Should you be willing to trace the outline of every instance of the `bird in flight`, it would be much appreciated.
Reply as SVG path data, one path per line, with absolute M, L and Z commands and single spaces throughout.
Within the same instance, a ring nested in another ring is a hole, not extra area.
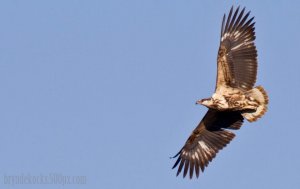
M 242 125 L 245 118 L 248 122 L 252 122 L 263 116 L 267 110 L 268 100 L 268 95 L 262 86 L 258 86 L 254 87 L 257 75 L 257 51 L 254 43 L 255 37 L 254 17 L 249 19 L 250 11 L 245 14 L 245 7 L 240 11 L 238 7 L 235 11 L 232 6 L 227 18 L 225 13 L 222 22 L 220 44 L 217 59 L 217 75 L 215 91 L 212 97 L 199 100 L 195 103 L 206 106 L 208 110 L 206 114 L 198 125 L 191 134 L 182 148 L 173 158 L 178 157 L 172 169 L 178 166 L 177 177 L 183 169 L 183 178 L 189 173 L 189 177 L 192 178 L 194 173 L 198 179 L 199 173 L 204 171 L 204 170 L 220 150 L 226 146 L 236 135 L 228 130 L 238 130 Z

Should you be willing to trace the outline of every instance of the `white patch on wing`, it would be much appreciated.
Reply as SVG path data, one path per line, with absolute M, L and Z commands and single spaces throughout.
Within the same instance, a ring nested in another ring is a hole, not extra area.
M 209 147 L 202 141 L 198 141 L 199 144 L 204 151 L 209 152 Z
M 196 157 L 198 161 L 199 159 L 198 155 L 195 151 L 192 156 L 193 161 Z
M 198 153 L 195 152 L 194 154 L 197 159 L 198 161 L 199 159 Z
M 230 33 L 226 33 L 222 36 L 221 41 L 222 41 L 230 35 Z
M 242 33 L 240 31 L 236 31 L 235 33 L 234 31 L 234 35 L 237 39 L 240 35 Z
M 230 137 L 224 134 L 220 134 L 221 136 L 225 138 L 229 138 Z
M 242 44 L 237 45 L 230 50 L 233 50 L 238 49 L 240 47 L 244 45 L 244 43 L 240 43 Z
M 228 37 L 230 36 L 234 36 L 235 38 L 239 38 L 242 33 L 241 31 L 236 31 L 233 33 L 228 33 L 228 32 L 223 35 L 221 39 L 221 41 L 222 41 Z

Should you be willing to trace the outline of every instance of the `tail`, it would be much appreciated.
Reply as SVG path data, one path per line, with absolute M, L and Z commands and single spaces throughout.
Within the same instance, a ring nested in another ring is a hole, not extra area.
M 265 113 L 267 111 L 267 107 L 269 102 L 268 96 L 266 92 L 262 86 L 258 86 L 247 92 L 247 95 L 249 95 L 251 99 L 255 100 L 259 105 L 255 111 L 249 112 L 249 111 L 242 113 L 243 117 L 247 119 L 250 122 L 256 121 L 257 119 L 262 117 Z

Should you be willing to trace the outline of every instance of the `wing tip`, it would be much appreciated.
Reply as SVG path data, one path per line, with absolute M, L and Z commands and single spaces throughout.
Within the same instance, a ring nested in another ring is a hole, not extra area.
M 242 30 L 244 34 L 246 28 L 248 28 L 248 26 L 252 25 L 252 21 L 253 21 L 255 17 L 254 16 L 249 19 L 248 18 L 251 12 L 250 10 L 244 15 L 243 15 L 246 9 L 246 7 L 242 7 L 244 8 L 240 11 L 240 4 L 235 10 L 234 7 L 232 4 L 227 19 L 226 18 L 226 13 L 224 14 L 222 22 L 221 31 L 221 41 L 225 40 L 224 39 L 225 34 L 229 33 L 229 35 L 234 33 L 234 32 L 238 30 Z M 234 10 L 234 15 L 232 17 L 233 12 Z

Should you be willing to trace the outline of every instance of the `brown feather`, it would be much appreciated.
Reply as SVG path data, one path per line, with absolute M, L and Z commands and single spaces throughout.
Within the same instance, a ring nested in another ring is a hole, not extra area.
M 200 172 L 199 167 L 203 173 L 204 170 L 216 155 L 218 151 L 225 147 L 234 137 L 235 135 L 229 131 L 225 130 L 226 128 L 233 129 L 239 129 L 243 122 L 243 118 L 239 112 L 221 112 L 210 109 L 206 114 L 202 120 L 192 133 L 181 150 L 174 158 L 178 156 L 178 158 L 173 167 L 174 168 L 179 165 L 177 176 L 183 170 L 183 177 L 185 177 L 189 171 L 189 177 L 192 178 L 195 171 L 196 177 L 198 177 Z
M 233 9 L 231 9 L 228 17 L 226 23 L 222 23 L 221 34 L 222 34 L 221 39 L 217 62 L 218 66 L 217 74 L 216 89 L 217 92 L 225 87 L 238 88 L 245 91 L 252 89 L 256 81 L 257 73 L 257 53 L 256 48 L 254 42 L 255 38 L 254 17 L 248 19 L 250 12 L 248 12 L 244 17 L 243 15 L 245 8 L 239 13 L 239 8 L 237 8 L 232 16 Z
M 225 99 L 229 106 L 217 110 L 213 109 L 209 109 L 201 121 L 191 134 L 182 148 L 173 158 L 178 157 L 172 169 L 178 166 L 177 177 L 183 170 L 183 178 L 187 175 L 192 179 L 194 172 L 197 178 L 201 172 L 203 172 L 208 165 L 216 156 L 219 151 L 229 144 L 236 135 L 227 129 L 237 130 L 241 128 L 244 118 L 251 122 L 261 117 L 267 110 L 268 101 L 268 96 L 265 90 L 260 86 L 253 88 L 256 81 L 257 73 L 257 50 L 254 42 L 255 38 L 254 16 L 249 18 L 250 12 L 245 14 L 245 7 L 240 11 L 239 6 L 235 11 L 232 6 L 227 18 L 225 13 L 222 21 L 220 46 L 218 51 L 217 66 L 216 93 Z M 215 108 L 215 106 L 201 104 L 211 108 Z M 254 104 L 258 104 L 257 108 L 252 108 Z M 217 97 L 216 104 L 220 101 Z M 209 102 L 214 102 L 214 99 Z

